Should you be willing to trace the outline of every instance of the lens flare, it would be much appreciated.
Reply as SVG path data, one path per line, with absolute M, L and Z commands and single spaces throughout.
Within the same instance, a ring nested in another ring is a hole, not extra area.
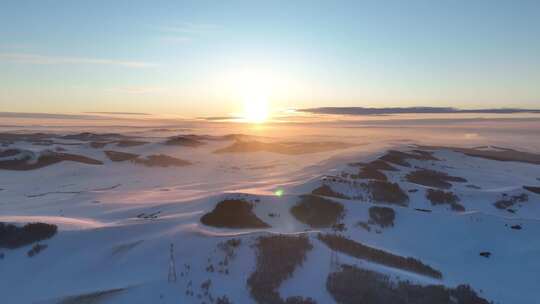
M 273 193 L 277 196 L 280 197 L 284 195 L 284 190 L 282 189 L 278 189 Z

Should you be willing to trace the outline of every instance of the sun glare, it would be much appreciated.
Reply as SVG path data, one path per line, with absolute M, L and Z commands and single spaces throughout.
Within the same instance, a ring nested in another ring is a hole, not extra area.
M 271 101 L 276 88 L 277 78 L 270 69 L 254 68 L 242 68 L 228 71 L 223 76 L 223 82 L 230 93 L 231 99 L 239 103 L 239 107 L 236 113 L 240 118 L 240 121 L 249 123 L 260 124 L 265 122 L 271 118 Z
M 266 97 L 260 96 L 255 96 L 253 97 L 249 97 L 244 100 L 244 107 L 243 118 L 246 122 L 255 123 L 261 123 L 265 122 L 268 118 L 269 114 L 268 105 L 268 101 Z

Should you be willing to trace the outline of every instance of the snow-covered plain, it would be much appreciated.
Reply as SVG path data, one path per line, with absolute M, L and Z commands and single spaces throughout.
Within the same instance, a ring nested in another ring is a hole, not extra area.
M 21 224 L 40 222 L 58 225 L 58 234 L 41 242 L 49 246 L 33 258 L 26 255 L 31 245 L 15 249 L 0 248 L 0 303 L 68 303 L 75 296 L 95 293 L 95 303 L 210 303 L 200 284 L 210 279 L 209 293 L 215 298 L 226 295 L 233 303 L 253 303 L 246 281 L 255 268 L 255 238 L 272 233 L 307 233 L 314 248 L 307 253 L 307 259 L 278 289 L 282 296 L 310 296 L 319 303 L 335 303 L 326 287 L 326 278 L 331 269 L 331 251 L 315 237 L 317 232 L 331 229 L 312 229 L 294 218 L 288 210 L 304 195 L 324 184 L 347 197 L 357 197 L 363 190 L 346 181 L 341 183 L 329 181 L 327 176 L 346 176 L 359 170 L 350 163 L 373 161 L 390 149 L 409 151 L 422 144 L 498 150 L 502 147 L 540 154 L 540 118 L 506 118 L 486 119 L 366 120 L 335 120 L 318 124 L 301 122 L 252 126 L 232 123 L 204 122 L 146 122 L 122 121 L 110 123 L 55 121 L 29 126 L 14 119 L 1 126 L 0 132 L 14 134 L 49 133 L 53 142 L 39 143 L 26 140 L 5 141 L 0 150 L 20 149 L 21 155 L 0 157 L 0 162 L 28 155 L 30 163 L 44 153 L 68 153 L 102 161 L 101 165 L 64 161 L 33 170 L 19 171 L 0 169 L 0 222 Z M 342 221 L 346 228 L 342 234 L 353 240 L 403 256 L 414 257 L 442 272 L 442 279 L 436 279 L 339 254 L 339 261 L 422 284 L 441 284 L 452 287 L 467 283 L 481 296 L 496 303 L 537 303 L 540 278 L 540 194 L 525 190 L 524 185 L 540 187 L 540 165 L 513 161 L 501 161 L 470 156 L 447 149 L 430 149 L 439 161 L 409 160 L 411 167 L 396 166 L 400 171 L 383 171 L 390 181 L 398 183 L 410 198 L 407 206 L 390 205 L 397 213 L 393 227 L 365 229 L 356 225 L 369 219 L 368 209 L 375 204 L 368 199 L 332 199 L 344 205 L 346 214 Z M 230 229 L 205 226 L 198 220 L 222 199 L 240 197 L 255 201 L 254 213 L 272 227 L 260 229 Z M 428 187 L 407 181 L 405 175 L 419 168 L 441 171 L 467 179 L 466 183 L 452 183 L 452 191 L 466 210 L 458 213 L 445 205 L 432 205 L 425 194 Z M 234 143 L 238 138 L 225 135 L 244 133 L 243 139 L 269 143 L 299 142 L 309 153 L 281 153 L 272 151 L 213 153 Z M 109 150 L 144 156 L 162 154 L 191 162 L 188 166 L 150 167 L 129 161 L 114 162 L 104 154 Z M 112 141 L 98 148 L 91 146 L 91 140 L 67 139 L 61 136 L 80 132 L 119 133 L 145 144 L 124 146 Z M 218 244 L 233 238 L 242 240 L 228 266 L 228 273 L 207 270 L 209 265 L 216 267 L 225 254 Z M 165 145 L 169 137 L 186 134 L 209 135 L 213 137 L 197 137 L 201 145 Z M 527 193 L 528 200 L 516 204 L 511 211 L 495 208 L 495 201 Z M 178 281 L 168 283 L 169 247 L 173 243 Z M 309 151 L 310 144 L 322 142 L 348 144 L 318 152 Z M 479 256 L 479 252 L 491 252 L 490 258 Z

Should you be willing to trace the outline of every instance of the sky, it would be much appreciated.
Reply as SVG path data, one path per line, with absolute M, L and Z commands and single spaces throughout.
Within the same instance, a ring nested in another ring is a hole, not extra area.
M 426 1 L 232 1 L 98 1 L 52 1 L 0 0 L 0 112 L 82 113 L 87 112 L 137 112 L 190 117 L 234 115 L 243 111 L 250 102 L 257 107 L 263 99 L 273 113 L 289 109 L 330 106 L 394 107 L 419 106 L 448 106 L 464 108 L 490 108 L 509 107 L 540 108 L 540 1 L 468 0 Z

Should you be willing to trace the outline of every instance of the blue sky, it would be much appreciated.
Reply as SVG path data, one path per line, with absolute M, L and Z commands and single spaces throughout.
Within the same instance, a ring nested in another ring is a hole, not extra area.
M 224 115 L 240 111 L 246 92 L 267 98 L 273 110 L 322 106 L 452 106 L 468 108 L 493 107 L 540 107 L 540 1 L 264 1 L 106 1 L 3 1 L 0 5 L 0 111 L 68 113 L 91 111 L 143 112 L 189 116 Z

